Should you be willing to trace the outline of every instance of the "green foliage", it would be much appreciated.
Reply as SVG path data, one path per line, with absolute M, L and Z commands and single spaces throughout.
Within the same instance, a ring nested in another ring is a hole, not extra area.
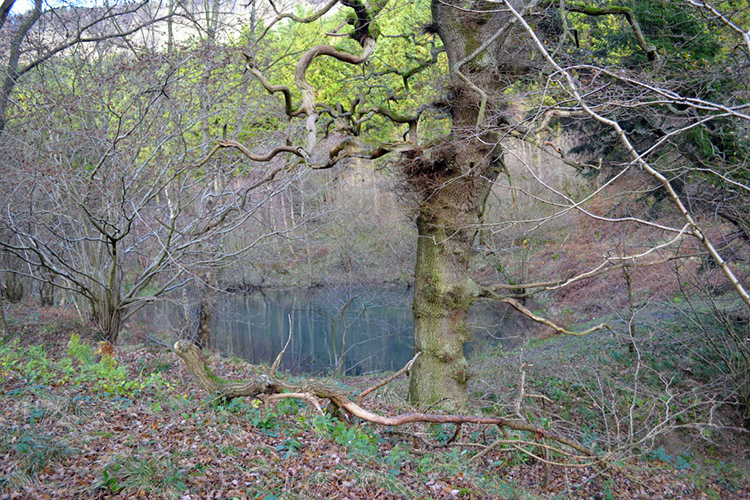
M 299 413 L 300 403 L 295 399 L 289 398 L 280 400 L 276 407 L 277 410 L 280 415 L 295 415 Z
M 48 384 L 55 380 L 54 364 L 51 360 L 47 358 L 46 354 L 42 346 L 33 346 L 27 350 L 26 360 L 27 360 L 23 368 L 24 374 L 26 378 L 29 382 Z
M 745 475 L 742 470 L 733 464 L 722 460 L 711 459 L 707 459 L 706 464 L 712 468 L 714 473 L 718 475 L 718 480 L 721 485 L 728 490 L 734 492 L 738 491 L 742 486 Z
M 660 447 L 650 452 L 647 457 L 650 460 L 663 462 L 667 463 L 671 463 L 672 457 L 666 453 L 663 447 Z
M 668 454 L 663 447 L 659 447 L 655 450 L 650 451 L 646 458 L 651 461 L 655 461 L 671 465 L 678 470 L 682 470 L 691 468 L 691 454 L 688 452 L 678 455 L 674 457 Z
M 109 358 L 104 358 L 98 362 L 81 368 L 74 378 L 77 383 L 90 383 L 94 391 L 109 396 L 137 396 L 149 391 L 157 391 L 171 386 L 162 376 L 161 373 L 152 373 L 146 376 L 132 377 L 126 367 L 117 365 L 116 360 Z
M 282 458 L 287 458 L 291 455 L 295 454 L 302 448 L 302 444 L 299 440 L 295 439 L 287 439 L 280 443 L 276 446 L 276 450 L 280 453 Z
M 420 105 L 435 99 L 439 94 L 435 84 L 440 74 L 446 74 L 447 60 L 441 56 L 436 64 L 424 65 L 430 59 L 435 35 L 402 36 L 411 33 L 419 33 L 421 26 L 430 21 L 429 1 L 424 0 L 400 3 L 397 8 L 383 10 L 377 17 L 377 32 L 384 36 L 378 36 L 377 49 L 365 65 L 356 66 L 328 58 L 317 58 L 307 71 L 307 80 L 316 90 L 315 98 L 317 102 L 333 107 L 339 104 L 348 110 L 352 101 L 360 93 L 365 101 L 360 107 L 383 106 L 397 114 L 410 114 Z M 258 57 L 261 66 L 274 62 L 264 73 L 275 84 L 283 84 L 290 88 L 294 103 L 298 104 L 301 98 L 293 79 L 296 58 L 278 58 L 278 54 L 298 54 L 319 43 L 330 43 L 338 50 L 351 53 L 361 53 L 361 47 L 349 37 L 345 37 L 323 40 L 320 33 L 333 32 L 351 12 L 349 8 L 311 24 L 283 23 L 269 33 Z M 393 140 L 404 132 L 403 128 L 376 114 L 364 124 L 363 138 L 368 141 Z M 407 90 L 402 75 L 423 66 L 425 68 L 409 77 Z M 272 127 L 280 128 L 280 124 L 262 123 L 258 131 Z M 308 10 L 300 7 L 301 15 L 310 14 Z M 423 127 L 427 135 L 435 127 Z
M 274 412 L 255 409 L 250 414 L 250 420 L 252 425 L 260 429 L 269 430 L 275 429 L 279 426 L 277 419 L 278 415 Z
M 600 7 L 611 7 L 624 11 L 629 9 L 639 24 L 647 42 L 655 47 L 662 58 L 666 59 L 668 69 L 676 71 L 693 69 L 700 65 L 705 65 L 715 60 L 722 52 L 722 46 L 719 42 L 719 33 L 711 28 L 705 18 L 700 17 L 697 10 L 687 9 L 674 3 L 661 0 L 630 0 L 624 3 L 608 1 Z M 580 44 L 577 54 L 598 64 L 622 66 L 628 68 L 640 67 L 648 64 L 647 55 L 640 46 L 624 15 L 614 14 L 599 16 L 580 13 L 571 13 L 568 20 L 580 34 Z
M 56 380 L 58 376 L 54 369 L 54 362 L 47 358 L 45 350 L 43 346 L 31 346 L 27 348 L 22 348 L 19 346 L 18 339 L 14 340 L 0 347 L 0 375 L 7 377 L 14 373 L 24 378 L 28 384 L 48 384 Z
M 78 334 L 72 334 L 68 346 L 68 356 L 56 361 L 49 358 L 42 346 L 32 346 L 23 350 L 16 342 L 0 346 L 0 369 L 5 376 L 15 373 L 20 375 L 30 384 L 73 383 L 77 385 L 89 387 L 92 391 L 108 397 L 117 398 L 140 396 L 149 393 L 155 394 L 172 387 L 160 373 L 141 374 L 134 377 L 125 366 L 119 366 L 115 359 L 106 356 L 97 362 L 92 347 L 82 342 Z
M 260 401 L 256 400 L 248 402 L 240 398 L 235 398 L 228 402 L 220 404 L 216 406 L 217 411 L 222 412 L 228 412 L 240 417 L 247 419 L 255 427 L 269 432 L 278 429 L 280 425 L 279 414 L 273 411 L 269 411 L 268 408 L 261 406 Z M 296 406 L 286 405 L 282 406 L 278 409 L 282 415 L 287 414 L 296 413 Z
M 346 447 L 354 456 L 375 456 L 379 453 L 376 439 L 359 427 L 354 425 L 348 425 L 344 422 L 336 419 L 330 415 L 317 415 L 313 421 L 314 427 L 320 432 L 326 434 L 338 444 Z
M 710 27 L 705 18 L 701 16 L 697 10 L 686 9 L 675 3 L 661 0 L 640 0 L 629 2 L 636 18 L 639 22 L 648 41 L 656 46 L 659 53 L 667 57 L 672 70 L 694 68 L 698 65 L 705 65 L 715 60 L 722 51 L 722 46 L 718 40 L 718 33 Z M 633 49 L 632 60 L 644 63 L 645 55 L 640 51 Z
M 79 335 L 73 333 L 68 343 L 68 354 L 70 358 L 84 365 L 92 365 L 95 361 L 95 356 L 91 347 L 87 344 L 81 343 Z
M 384 461 L 391 467 L 391 473 L 393 474 L 399 472 L 404 463 L 408 460 L 409 456 L 409 451 L 402 449 L 397 443 L 392 449 L 388 451 Z
M 448 425 L 434 424 L 430 427 L 431 435 L 432 439 L 442 444 L 446 443 L 452 436 L 455 429 L 455 425 Z
M 747 104 L 746 73 L 738 62 L 738 45 L 731 30 L 707 16 L 701 15 L 701 9 L 687 8 L 681 4 L 664 0 L 628 0 L 624 2 L 608 0 L 594 5 L 590 2 L 578 2 L 595 10 L 606 7 L 632 12 L 648 44 L 654 47 L 660 56 L 656 67 L 638 42 L 633 29 L 624 15 L 593 16 L 572 12 L 567 15 L 568 27 L 575 31 L 578 44 L 569 43 L 569 54 L 578 61 L 616 68 L 627 74 L 630 69 L 635 80 L 650 81 L 656 87 L 667 89 L 688 98 L 697 98 L 719 103 L 729 103 L 733 106 Z M 725 192 L 733 187 L 722 176 L 696 170 L 710 168 L 739 182 L 747 181 L 747 170 L 743 162 L 750 152 L 750 137 L 745 123 L 737 118 L 717 115 L 710 122 L 686 129 L 652 152 L 650 161 L 678 186 L 689 182 L 722 187 Z M 673 116 L 666 121 L 678 123 L 678 118 L 689 106 L 667 106 L 655 103 L 634 113 L 621 109 L 617 111 L 619 122 L 637 148 L 649 149 L 664 133 L 654 125 L 666 116 Z M 597 124 L 587 123 L 579 131 L 587 139 L 571 149 L 572 154 L 607 151 L 603 159 L 620 160 L 622 151 L 615 145 L 617 139 L 610 130 Z M 674 169 L 674 153 L 684 157 L 689 163 L 682 168 Z M 630 85 L 615 82 L 620 91 L 628 93 L 634 91 Z M 737 12 L 738 19 L 743 16 L 739 7 L 724 5 L 728 10 Z M 642 71 L 652 72 L 646 77 Z

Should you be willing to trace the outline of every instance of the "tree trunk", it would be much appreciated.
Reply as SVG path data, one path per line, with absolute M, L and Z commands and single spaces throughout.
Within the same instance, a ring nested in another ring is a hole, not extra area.
M 199 306 L 199 322 L 197 334 L 197 341 L 199 346 L 203 349 L 209 349 L 211 345 L 211 322 L 212 316 L 211 311 L 213 306 L 212 293 L 209 286 L 204 286 L 201 299 Z
M 423 353 L 416 362 L 411 380 L 409 396 L 411 401 L 424 405 L 437 403 L 441 406 L 456 409 L 464 407 L 466 403 L 467 362 L 464 356 L 463 347 L 466 340 L 466 316 L 472 300 L 467 289 L 468 265 L 476 220 L 476 212 L 470 185 L 471 178 L 463 178 L 433 193 L 422 203 L 417 221 L 418 233 L 417 256 L 413 305 L 416 351 Z
M 453 8 L 448 0 L 432 0 L 433 25 L 446 48 L 451 74 L 449 94 L 444 105 L 449 107 L 452 119 L 452 135 L 437 148 L 427 150 L 422 157 L 405 166 L 408 179 L 420 194 L 422 201 L 417 222 L 418 239 L 413 308 L 415 323 L 415 348 L 422 354 L 415 364 L 411 380 L 409 395 L 411 401 L 420 405 L 437 405 L 451 409 L 461 409 L 467 402 L 466 384 L 468 377 L 468 366 L 463 350 L 467 337 L 466 317 L 473 299 L 469 287 L 469 263 L 473 241 L 476 237 L 485 198 L 503 167 L 501 148 L 498 144 L 499 96 L 488 99 L 476 90 L 497 88 L 504 78 L 498 78 L 499 70 L 509 66 L 504 59 L 508 53 L 494 49 L 458 68 L 458 64 L 508 21 L 490 10 L 479 14 L 487 5 L 461 2 L 459 8 Z
M 40 286 L 39 295 L 40 300 L 40 304 L 42 307 L 54 305 L 54 286 L 50 283 L 46 282 L 42 282 Z
M 118 307 L 108 307 L 98 313 L 97 318 L 97 322 L 107 340 L 114 345 L 118 341 L 119 333 L 122 323 L 122 310 Z
M 1 291 L 0 293 L 0 338 L 4 338 L 7 337 L 8 331 L 4 310 L 4 302 Z
M 19 67 L 19 63 L 21 55 L 21 46 L 26 35 L 38 20 L 42 13 L 42 0 L 35 0 L 33 9 L 27 14 L 23 22 L 18 28 L 11 40 L 10 47 L 8 53 L 8 60 L 0 93 L 0 137 L 3 133 L 7 125 L 9 106 L 11 102 L 11 94 L 17 83 Z
M 119 336 L 119 332 L 122 322 L 123 311 L 118 307 L 113 307 L 110 296 L 105 298 L 103 295 L 94 300 L 89 298 L 90 314 L 90 320 L 96 324 L 104 338 L 114 345 L 117 341 Z
M 7 299 L 11 303 L 18 303 L 24 298 L 24 291 L 23 282 L 15 272 L 6 272 L 6 277 L 4 286 Z
M 118 339 L 123 317 L 127 309 L 123 306 L 121 294 L 122 286 L 122 265 L 119 258 L 117 242 L 113 241 L 108 247 L 110 261 L 108 268 L 107 286 L 100 286 L 100 291 L 98 303 L 94 304 L 96 309 L 95 314 L 100 327 L 109 342 L 115 345 Z
M 449 147 L 439 153 L 439 165 L 432 165 L 432 170 L 440 172 L 435 190 L 422 191 L 427 195 L 421 205 L 417 222 L 418 236 L 413 309 L 415 324 L 415 348 L 422 354 L 415 363 L 410 385 L 409 397 L 412 402 L 422 405 L 434 405 L 455 410 L 463 408 L 467 403 L 466 384 L 468 377 L 468 365 L 463 351 L 467 336 L 466 318 L 473 299 L 469 286 L 469 265 L 472 244 L 477 234 L 480 195 L 485 184 L 492 183 L 492 148 L 479 144 L 464 144 L 459 147 Z M 425 179 L 411 179 L 424 183 Z
M 39 292 L 40 304 L 42 307 L 54 305 L 54 275 L 46 268 L 42 268 L 40 272 L 43 279 L 40 286 Z

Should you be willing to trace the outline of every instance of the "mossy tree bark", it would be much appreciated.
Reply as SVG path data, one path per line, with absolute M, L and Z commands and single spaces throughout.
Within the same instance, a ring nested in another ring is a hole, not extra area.
M 475 145 L 439 151 L 441 165 L 437 166 L 444 179 L 439 187 L 425 192 L 428 196 L 422 201 L 417 222 L 418 231 L 417 256 L 413 305 L 415 324 L 415 348 L 422 353 L 415 365 L 410 384 L 410 399 L 417 404 L 428 405 L 437 404 L 443 408 L 460 409 L 466 405 L 466 384 L 468 376 L 468 366 L 463 350 L 467 337 L 466 318 L 472 299 L 468 284 L 469 263 L 472 243 L 477 235 L 479 194 L 483 184 L 490 182 L 488 177 L 475 174 L 472 170 L 490 175 L 490 150 Z
M 413 307 L 415 322 L 415 348 L 422 354 L 415 364 L 410 385 L 409 400 L 420 405 L 436 405 L 450 409 L 461 409 L 467 402 L 468 365 L 463 350 L 467 337 L 466 317 L 472 301 L 469 276 L 471 248 L 480 227 L 484 201 L 495 180 L 504 167 L 499 139 L 503 118 L 502 89 L 515 81 L 520 71 L 525 71 L 528 55 L 510 30 L 478 55 L 471 56 L 484 42 L 509 25 L 509 15 L 496 9 L 488 10 L 485 2 L 457 2 L 434 0 L 432 4 L 433 28 L 440 37 L 446 49 L 451 76 L 448 99 L 442 104 L 449 108 L 452 120 L 452 134 L 435 148 L 428 148 L 423 157 L 407 166 L 406 171 L 411 183 L 422 196 L 417 225 L 419 234 Z
M 110 236 L 106 249 L 106 266 L 101 274 L 100 282 L 94 283 L 91 289 L 90 305 L 93 318 L 97 324 L 106 340 L 113 344 L 117 343 L 124 316 L 128 310 L 122 299 L 123 279 L 123 271 L 119 248 L 119 239 Z M 92 262 L 98 262 L 98 257 L 92 257 Z M 93 246 L 90 251 L 95 252 L 99 250 Z

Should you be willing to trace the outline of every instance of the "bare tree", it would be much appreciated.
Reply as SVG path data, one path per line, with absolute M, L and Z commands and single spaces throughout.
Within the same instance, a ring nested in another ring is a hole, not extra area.
M 74 58 L 58 65 L 36 83 L 46 106 L 25 116 L 27 123 L 45 122 L 45 126 L 6 132 L 5 163 L 9 181 L 1 223 L 15 238 L 2 243 L 2 249 L 29 264 L 23 274 L 83 296 L 103 333 L 111 342 L 116 342 L 122 323 L 143 305 L 190 282 L 202 281 L 205 275 L 230 264 L 267 234 L 263 232 L 242 246 L 224 244 L 239 227 L 251 222 L 256 209 L 287 185 L 271 182 L 281 168 L 270 163 L 278 151 L 255 154 L 248 151 L 248 161 L 216 160 L 215 151 L 204 154 L 204 143 L 192 134 L 206 114 L 180 105 L 176 97 L 189 95 L 200 80 L 183 74 L 176 78 L 176 67 L 159 57 L 120 60 L 115 65 L 112 51 L 88 65 L 77 66 Z M 249 168 L 252 160 L 264 161 L 264 167 L 240 177 L 235 174 Z M 120 87 L 121 78 L 128 78 L 128 87 Z M 186 67 L 184 58 L 174 62 Z M 66 85 L 73 81 L 76 92 Z
M 12 94 L 21 78 L 56 55 L 81 44 L 99 44 L 104 42 L 124 39 L 150 25 L 166 20 L 170 15 L 149 15 L 146 1 L 98 7 L 80 7 L 76 3 L 48 5 L 44 0 L 35 0 L 31 10 L 22 14 L 9 14 L 17 1 L 8 1 L 3 3 L 0 13 L 0 31 L 7 40 L 5 68 L 0 95 L 0 134 L 7 126 L 9 107 L 13 101 Z M 150 11 L 159 12 L 158 8 Z
M 51 5 L 42 0 L 35 0 L 30 10 L 24 13 L 10 13 L 19 3 L 15 0 L 5 0 L 0 7 L 0 39 L 3 47 L 4 69 L 0 91 L 0 138 L 6 129 L 14 100 L 13 93 L 20 80 L 31 71 L 55 56 L 79 45 L 94 45 L 125 38 L 148 26 L 161 22 L 171 16 L 149 16 L 144 8 L 150 2 L 141 2 L 93 8 L 89 7 L 79 7 L 75 2 Z

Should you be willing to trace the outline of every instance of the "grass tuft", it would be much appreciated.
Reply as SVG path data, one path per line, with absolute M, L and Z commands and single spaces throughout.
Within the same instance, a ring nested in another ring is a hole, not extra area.
M 139 449 L 129 454 L 116 455 L 105 463 L 100 470 L 99 477 L 91 488 L 95 491 L 109 491 L 113 493 L 138 494 L 143 492 L 159 498 L 176 498 L 187 489 L 186 480 L 186 473 L 175 465 L 169 455 L 153 453 L 143 449 Z

